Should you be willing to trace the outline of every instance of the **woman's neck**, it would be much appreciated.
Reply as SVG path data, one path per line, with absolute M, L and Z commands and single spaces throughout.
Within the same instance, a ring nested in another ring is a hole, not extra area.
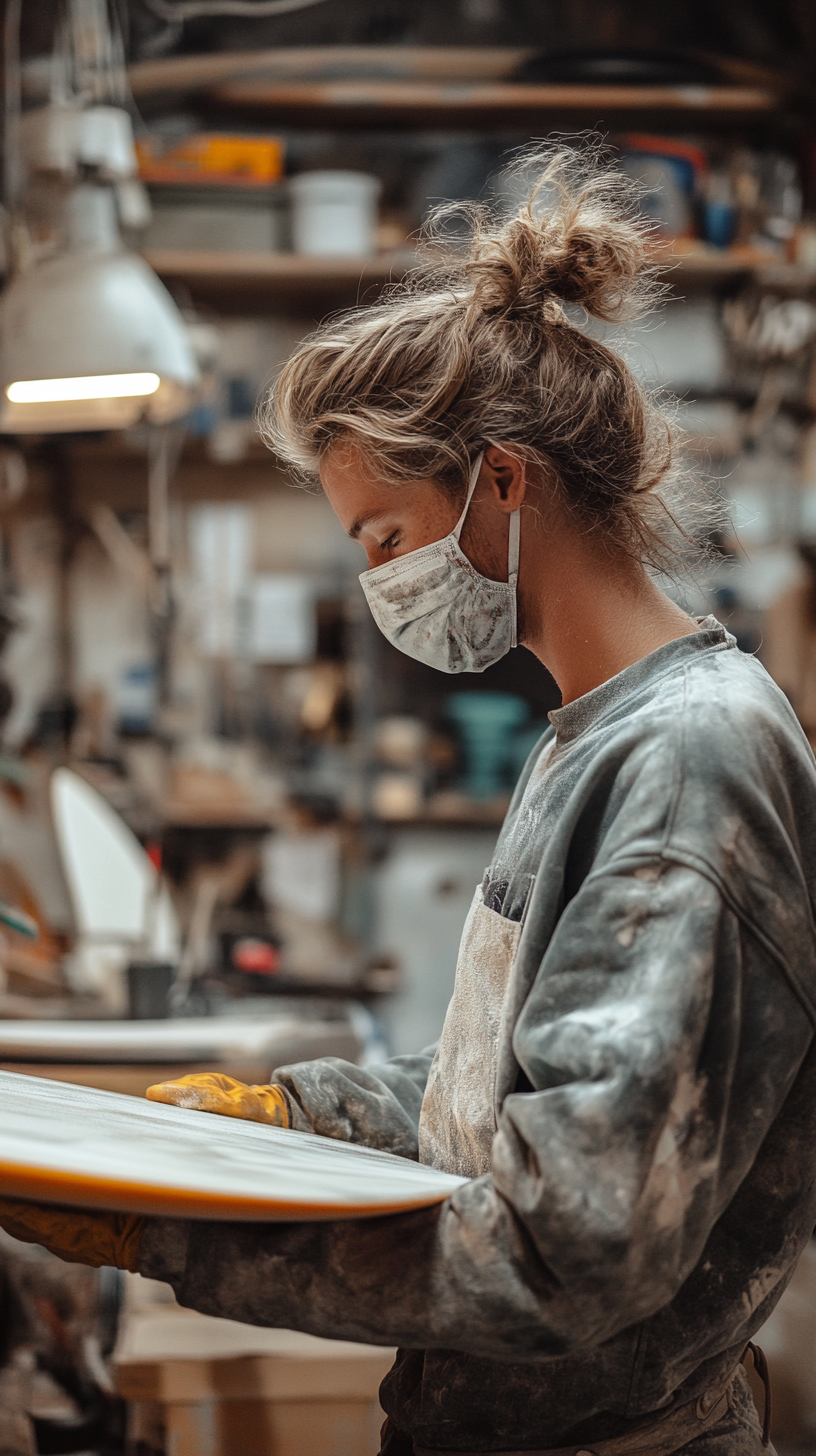
M 531 521 L 532 511 L 523 513 L 522 548 L 519 576 L 520 640 L 543 662 L 558 684 L 564 704 L 570 703 L 663 645 L 697 630 L 697 623 L 661 591 L 640 564 L 607 552 L 568 518 Z

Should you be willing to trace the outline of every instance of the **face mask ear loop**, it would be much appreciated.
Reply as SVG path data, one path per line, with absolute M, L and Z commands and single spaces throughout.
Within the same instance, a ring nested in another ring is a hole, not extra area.
M 520 551 L 520 507 L 510 515 L 509 524 L 508 557 L 508 582 L 515 587 L 517 583 Z
M 517 628 L 518 618 L 517 595 L 518 573 L 520 550 L 520 520 L 521 510 L 519 508 L 511 514 L 509 523 L 508 558 L 508 582 L 513 591 L 513 627 L 512 646 L 517 647 Z
M 468 492 L 462 513 L 452 533 L 455 540 L 459 542 L 461 532 L 476 486 L 484 455 L 483 449 L 476 458 L 471 473 Z

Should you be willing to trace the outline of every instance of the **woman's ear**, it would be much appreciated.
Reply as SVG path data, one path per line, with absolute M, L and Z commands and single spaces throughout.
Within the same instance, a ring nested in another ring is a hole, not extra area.
M 524 500 L 527 492 L 526 463 L 520 455 L 500 445 L 490 445 L 486 446 L 477 484 L 486 488 L 486 493 L 493 498 L 495 504 L 501 511 L 509 514 L 518 509 Z

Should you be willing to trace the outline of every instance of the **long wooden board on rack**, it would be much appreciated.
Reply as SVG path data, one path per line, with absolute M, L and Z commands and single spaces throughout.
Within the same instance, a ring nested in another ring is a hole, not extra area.
M 671 85 L 523 84 L 512 82 L 341 79 L 333 81 L 285 81 L 245 75 L 217 83 L 206 94 L 215 105 L 262 112 L 303 125 L 357 123 L 428 125 L 456 124 L 473 126 L 521 124 L 548 116 L 596 114 L 599 118 L 652 112 L 733 116 L 764 114 L 780 109 L 780 94 L 766 87 L 722 85 Z

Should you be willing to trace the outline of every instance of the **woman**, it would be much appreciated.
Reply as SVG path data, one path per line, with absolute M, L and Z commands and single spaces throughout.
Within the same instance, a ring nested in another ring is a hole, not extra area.
M 739 1359 L 783 1291 L 816 1218 L 816 1109 L 814 889 L 816 862 L 816 765 L 784 696 L 713 618 L 696 623 L 660 591 L 650 570 L 671 562 L 677 535 L 664 496 L 674 471 L 670 431 L 618 355 L 575 325 L 565 303 L 605 321 L 633 315 L 649 301 L 648 242 L 626 185 L 598 162 L 549 153 L 534 202 L 501 226 L 478 219 L 472 247 L 441 287 L 434 278 L 321 329 L 286 364 L 266 416 L 272 444 L 297 470 L 318 478 L 344 527 L 368 553 L 363 585 L 377 623 L 397 646 L 446 672 L 481 671 L 519 640 L 550 669 L 564 700 L 526 767 L 463 932 L 455 989 L 438 1050 L 364 1070 L 333 1058 L 278 1070 L 273 1088 L 239 1092 L 239 1112 L 390 1150 L 469 1178 L 443 1206 L 371 1220 L 264 1227 L 63 1214 L 7 1202 L 0 1221 L 70 1256 L 118 1263 L 172 1283 L 182 1304 L 235 1319 L 402 1347 L 382 1390 L 386 1456 L 456 1452 L 671 1453 L 729 1456 L 760 1452 L 764 1441 Z M 230 1111 L 229 1097 L 193 1086 L 160 1089 L 160 1097 Z

